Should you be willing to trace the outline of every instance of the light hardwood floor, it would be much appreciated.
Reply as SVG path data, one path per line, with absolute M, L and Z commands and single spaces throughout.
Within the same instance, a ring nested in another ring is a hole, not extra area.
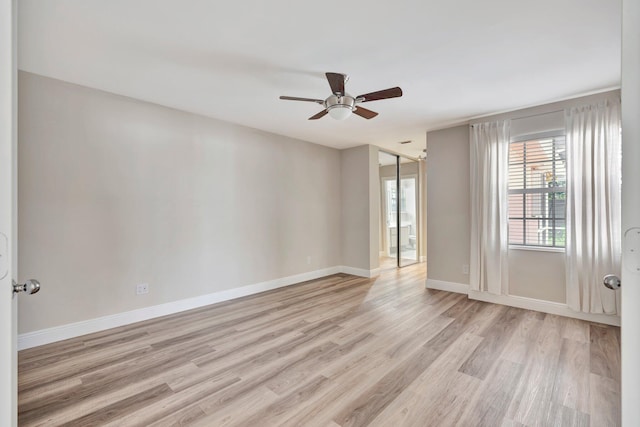
M 466 299 L 463 295 L 425 289 L 424 263 L 398 270 L 385 270 L 379 278 L 365 279 L 341 274 L 245 298 L 19 352 L 19 424 L 55 426 L 158 426 L 181 425 L 212 426 L 451 426 L 611 426 L 620 425 L 620 365 L 619 328 Z

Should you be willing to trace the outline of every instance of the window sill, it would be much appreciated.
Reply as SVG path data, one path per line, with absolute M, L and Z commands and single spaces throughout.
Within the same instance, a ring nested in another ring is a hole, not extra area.
M 509 250 L 535 251 L 538 252 L 545 252 L 564 253 L 566 248 L 555 247 L 533 246 L 531 246 L 509 245 Z

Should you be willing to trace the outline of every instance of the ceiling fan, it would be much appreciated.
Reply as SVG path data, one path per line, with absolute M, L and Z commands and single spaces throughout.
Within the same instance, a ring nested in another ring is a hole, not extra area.
M 349 80 L 346 74 L 326 72 L 325 74 L 333 94 L 324 100 L 286 96 L 280 96 L 280 99 L 287 100 L 314 102 L 324 106 L 324 110 L 309 118 L 309 120 L 316 120 L 321 118 L 328 114 L 335 119 L 340 120 L 344 120 L 353 113 L 366 119 L 370 119 L 378 115 L 378 113 L 359 106 L 360 103 L 398 97 L 402 96 L 402 91 L 400 87 L 396 87 L 365 94 L 354 97 L 345 92 L 345 83 Z

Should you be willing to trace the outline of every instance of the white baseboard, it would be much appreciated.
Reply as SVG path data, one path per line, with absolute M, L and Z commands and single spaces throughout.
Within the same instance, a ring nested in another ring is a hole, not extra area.
M 266 291 L 288 286 L 302 282 L 343 272 L 341 267 L 337 266 L 258 283 L 199 296 L 101 317 L 59 326 L 18 335 L 18 350 L 25 349 L 100 331 L 192 309 Z
M 569 308 L 567 304 L 511 295 L 496 295 L 484 292 L 473 291 L 469 290 L 469 298 L 487 302 L 500 304 L 558 315 L 593 322 L 606 324 L 616 326 L 620 326 L 620 317 L 611 315 L 597 314 L 577 312 Z
M 376 276 L 380 274 L 380 268 L 378 268 L 371 270 L 362 269 L 353 267 L 345 266 L 339 266 L 341 273 L 349 274 L 361 277 L 371 278 Z
M 620 326 L 620 317 L 608 315 L 577 312 L 569 308 L 567 304 L 511 295 L 496 295 L 484 292 L 470 290 L 469 285 L 458 283 L 431 279 L 427 279 L 426 284 L 426 288 L 465 294 L 471 299 L 515 307 L 557 315 L 616 326 Z
M 370 278 L 379 274 L 379 269 L 368 270 L 344 266 L 336 266 L 281 278 L 185 299 L 87 320 L 54 327 L 18 335 L 18 350 L 22 350 L 117 327 L 172 314 L 250 295 L 275 289 L 339 273 L 343 273 Z
M 444 281 L 431 279 L 427 279 L 426 284 L 426 288 L 431 289 L 440 290 L 458 293 L 468 294 L 469 289 L 469 285 L 453 282 Z
M 226 290 L 204 295 L 87 320 L 18 335 L 18 350 L 30 348 L 109 329 L 205 306 L 245 296 L 279 288 L 339 273 L 349 274 L 370 278 L 380 274 L 380 269 L 369 270 L 345 266 L 337 266 Z M 499 296 L 482 292 L 469 291 L 469 286 L 464 284 L 428 279 L 426 284 L 427 288 L 467 294 L 474 299 L 538 311 L 612 325 L 620 326 L 619 316 L 613 316 L 575 312 L 564 304 L 514 296 Z

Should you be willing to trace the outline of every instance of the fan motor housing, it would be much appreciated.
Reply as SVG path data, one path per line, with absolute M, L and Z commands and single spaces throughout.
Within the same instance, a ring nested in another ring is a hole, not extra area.
M 353 111 L 355 109 L 356 99 L 348 94 L 343 95 L 345 96 L 340 96 L 333 94 L 326 99 L 324 103 L 327 110 L 330 110 L 337 107 L 343 108 L 347 108 Z

